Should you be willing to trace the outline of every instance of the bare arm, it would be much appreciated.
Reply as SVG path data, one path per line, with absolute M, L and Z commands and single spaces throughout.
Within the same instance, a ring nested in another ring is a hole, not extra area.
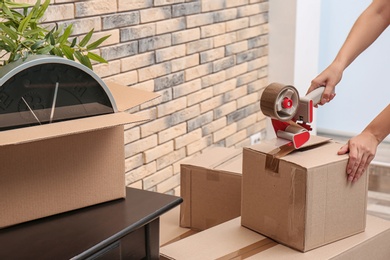
M 312 80 L 311 85 L 307 91 L 310 92 L 320 86 L 326 86 L 321 103 L 322 105 L 333 99 L 335 91 L 335 86 L 340 82 L 344 70 L 365 50 L 371 45 L 390 24 L 390 0 L 374 0 L 358 18 L 350 31 L 345 41 L 334 60 L 322 73 Z
M 390 133 L 390 104 L 362 131 L 362 133 L 350 139 L 347 144 L 342 147 L 337 154 L 344 154 L 349 153 L 349 160 L 347 166 L 348 181 L 357 181 L 368 167 L 370 163 L 375 156 L 377 147 Z

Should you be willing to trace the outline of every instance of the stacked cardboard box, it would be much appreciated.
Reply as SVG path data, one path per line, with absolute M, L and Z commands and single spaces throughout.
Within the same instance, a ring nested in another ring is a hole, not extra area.
M 387 259 L 390 254 L 390 249 L 385 245 L 390 237 L 390 222 L 366 215 L 367 183 L 368 176 L 364 175 L 356 184 L 347 183 L 345 169 L 348 157 L 336 155 L 340 145 L 325 138 L 313 136 L 303 149 L 280 158 L 270 156 L 281 144 L 279 139 L 244 148 L 242 167 L 242 216 L 218 225 L 181 240 L 162 247 L 161 252 L 165 259 L 228 259 L 240 256 L 245 258 L 250 256 L 254 259 L 266 257 L 266 259 L 319 259 L 364 259 L 371 257 L 378 259 Z M 214 190 L 225 189 L 222 184 Z M 213 207 L 207 199 L 208 209 Z M 213 157 L 209 157 L 209 163 L 212 161 Z
M 278 243 L 260 234 L 242 226 L 240 217 L 211 228 L 160 248 L 161 260 L 183 260 L 200 259 L 204 260 L 225 259 L 265 259 L 269 260 L 273 259 L 278 260 L 282 259 L 295 260 L 314 259 L 318 260 L 329 259 L 345 259 L 364 260 L 368 259 L 383 260 L 389 259 L 390 253 L 390 248 L 387 243 L 390 241 L 390 222 L 373 216 L 367 216 L 367 226 L 366 231 L 312 250 L 304 253 Z
M 242 225 L 269 237 L 281 243 L 301 251 L 307 251 L 312 249 L 364 231 L 366 222 L 366 210 L 368 175 L 364 174 L 358 182 L 352 184 L 347 181 L 346 170 L 348 155 L 336 155 L 341 145 L 313 135 L 305 148 L 278 159 L 269 157 L 270 152 L 275 150 L 279 145 L 276 141 L 272 141 L 244 149 L 243 162 L 242 219 Z M 277 164 L 277 168 L 268 166 Z M 274 160 L 271 164 L 270 160 Z
M 180 207 L 180 223 L 181 227 L 190 228 L 196 230 L 204 230 L 211 227 L 237 217 L 240 216 L 241 206 L 242 149 L 227 148 L 221 147 L 215 147 L 192 159 L 181 165 L 181 195 L 183 202 Z

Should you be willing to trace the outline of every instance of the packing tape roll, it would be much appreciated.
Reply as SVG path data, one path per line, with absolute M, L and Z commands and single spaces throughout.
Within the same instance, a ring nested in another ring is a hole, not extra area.
M 298 92 L 296 88 L 290 85 L 286 85 L 278 83 L 270 83 L 264 90 L 261 97 L 260 102 L 260 106 L 263 114 L 272 118 L 282 121 L 287 121 L 292 119 L 296 114 L 299 103 L 299 96 Z M 283 102 L 284 98 L 288 98 L 291 102 L 289 105 L 283 106 Z

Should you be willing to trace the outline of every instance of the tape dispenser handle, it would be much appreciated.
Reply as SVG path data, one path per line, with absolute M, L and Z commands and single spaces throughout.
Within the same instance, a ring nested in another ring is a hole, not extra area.
M 307 100 L 307 101 L 312 100 L 314 106 L 320 103 L 322 95 L 325 89 L 325 86 L 321 86 L 308 93 L 305 97 L 301 98 Z

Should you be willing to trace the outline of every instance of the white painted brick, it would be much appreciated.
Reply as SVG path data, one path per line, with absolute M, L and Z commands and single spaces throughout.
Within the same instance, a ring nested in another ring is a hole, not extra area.
M 156 33 L 158 34 L 162 34 L 166 33 L 171 32 L 182 30 L 186 28 L 185 18 L 181 17 L 179 18 L 177 18 L 166 20 L 156 22 Z
M 236 144 L 246 139 L 247 137 L 247 133 L 246 129 L 239 131 L 227 137 L 226 136 L 225 143 L 226 147 L 232 147 Z
M 177 174 L 173 176 L 158 184 L 156 188 L 157 188 L 156 191 L 161 193 L 165 193 L 179 186 L 180 184 L 180 176 L 181 175 Z
M 125 11 L 134 10 L 151 7 L 153 6 L 153 0 L 117 0 L 118 2 L 118 11 Z
M 46 11 L 42 19 L 42 21 L 48 22 L 65 20 L 74 19 L 75 15 L 74 10 L 74 5 L 72 4 L 65 4 L 61 5 L 50 5 Z
M 94 0 L 90 1 L 84 1 L 76 2 L 74 3 L 75 7 L 75 16 L 77 17 L 94 16 L 101 14 L 113 13 L 117 11 L 117 5 L 116 1 L 98 0 Z
M 143 165 L 144 164 L 144 160 L 142 152 L 131 157 L 125 159 L 125 172 L 128 172 Z
M 202 138 L 202 132 L 200 128 L 198 129 L 193 131 L 185 134 L 176 138 L 175 139 L 175 149 L 179 149 L 186 146 L 191 143 L 196 141 Z
M 155 60 L 155 57 L 153 52 L 146 52 L 148 53 L 144 53 L 128 57 L 121 59 L 121 69 L 123 72 L 140 68 L 148 66 L 154 64 Z
M 177 45 L 170 47 L 157 50 L 156 51 L 156 61 L 157 63 L 170 60 L 181 57 L 185 56 L 186 52 L 186 47 L 183 43 L 182 45 Z
M 94 72 L 100 77 L 102 78 L 106 77 L 120 73 L 120 61 L 116 60 L 115 61 L 111 61 L 107 63 L 102 63 L 94 65 L 93 68 Z
M 191 143 L 186 147 L 187 149 L 187 154 L 190 155 L 191 155 L 204 149 L 213 143 L 212 136 L 206 136 L 196 141 Z
M 125 154 L 126 158 L 134 155 L 156 146 L 157 144 L 157 135 L 152 135 L 145 138 L 141 139 L 131 143 L 125 145 Z
M 223 93 L 227 92 L 236 88 L 237 84 L 237 79 L 235 78 L 233 78 L 231 79 L 215 85 L 212 87 L 213 91 L 213 95 L 216 96 L 217 96 Z
M 200 39 L 200 28 L 194 28 L 192 29 L 184 30 L 172 33 L 172 44 L 179 44 L 194 41 Z
M 212 70 L 213 68 L 211 63 L 207 64 L 205 64 L 190 68 L 185 70 L 185 80 L 188 81 L 204 76 L 212 73 Z
M 124 131 L 124 142 L 125 144 L 133 142 L 140 139 L 140 127 L 133 127 L 129 129 Z
M 235 123 L 233 123 L 217 131 L 213 134 L 213 141 L 216 142 L 217 142 L 223 139 L 236 133 L 237 129 L 237 124 Z
M 165 130 L 160 131 L 158 134 L 158 142 L 160 143 L 164 143 L 178 137 L 179 136 L 186 134 L 187 130 L 187 125 L 185 122 L 178 125 L 176 125 Z
M 143 180 L 143 188 L 145 189 L 149 189 L 154 186 L 158 184 L 172 176 L 173 176 L 173 172 L 172 167 L 168 167 L 160 171 L 158 171 L 152 175 L 147 177 Z
M 171 166 L 177 162 L 178 161 L 184 159 L 182 158 L 186 158 L 186 151 L 184 147 L 183 148 L 176 150 L 159 158 L 156 160 L 157 164 L 157 170 L 159 170 L 169 166 Z M 175 174 L 180 172 L 174 171 L 172 172 Z M 175 169 L 174 167 L 173 170 Z
M 187 98 L 188 97 L 184 96 L 183 97 L 172 100 L 173 101 L 166 102 L 157 106 L 157 116 L 159 117 L 163 117 L 178 111 L 186 108 L 187 106 Z
M 173 145 L 173 140 L 172 140 L 154 147 L 150 149 L 144 151 L 144 154 L 145 162 L 148 163 L 157 159 L 158 158 L 171 152 L 174 150 Z
M 217 23 L 215 24 L 203 26 L 201 28 L 201 38 L 205 38 L 214 36 L 218 35 L 223 34 L 226 32 L 226 27 L 225 23 Z
M 192 55 L 179 58 L 175 59 L 171 61 L 171 71 L 174 72 L 175 72 L 196 66 L 200 64 L 199 56 L 197 53 Z
M 132 170 L 131 171 L 126 173 L 125 176 L 126 185 L 128 185 L 137 181 L 141 180 L 146 177 L 156 172 L 156 162 L 150 162 L 152 163 L 142 165 L 142 166 Z
M 227 120 L 226 117 L 222 117 L 202 127 L 202 131 L 203 135 L 208 135 L 213 133 L 214 132 L 224 128 L 227 124 Z
M 209 87 L 208 88 L 200 90 L 192 94 L 187 95 L 187 102 L 188 106 L 192 106 L 193 105 L 201 102 L 205 100 L 210 99 L 213 95 L 213 88 Z

